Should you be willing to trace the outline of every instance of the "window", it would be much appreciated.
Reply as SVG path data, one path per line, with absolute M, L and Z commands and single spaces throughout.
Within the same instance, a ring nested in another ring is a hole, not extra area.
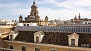
M 33 14 L 36 15 L 36 13 Z
M 23 25 L 26 26 L 26 24 Z
M 84 23 L 87 24 L 87 22 Z
M 24 46 L 22 46 L 22 51 L 26 51 L 26 47 Z
M 39 37 L 36 37 L 36 42 L 39 42 Z
M 79 35 L 74 32 L 73 34 L 68 35 L 68 42 L 69 46 L 74 46 L 72 47 L 77 46 L 78 46 Z
M 40 51 L 40 48 L 35 48 L 35 51 Z
M 49 51 L 56 51 L 56 49 L 52 49 Z
M 71 39 L 71 45 L 73 45 L 74 47 L 75 43 L 75 39 Z
M 29 24 L 26 25 L 29 26 Z
M 13 45 L 10 45 L 10 49 L 13 49 Z
M 10 36 L 10 40 L 12 40 L 13 39 L 11 34 Z

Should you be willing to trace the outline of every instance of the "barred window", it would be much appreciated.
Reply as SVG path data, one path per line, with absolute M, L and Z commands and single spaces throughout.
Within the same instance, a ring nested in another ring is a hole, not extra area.
M 22 46 L 22 51 L 26 51 L 26 47 L 24 46 Z
M 40 51 L 40 48 L 35 48 L 35 51 Z
M 10 49 L 13 49 L 13 45 L 10 45 Z
M 75 45 L 75 39 L 71 39 L 71 45 Z

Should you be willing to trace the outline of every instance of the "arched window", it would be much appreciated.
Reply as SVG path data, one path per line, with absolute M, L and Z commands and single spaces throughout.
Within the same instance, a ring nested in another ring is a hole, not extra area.
M 29 24 L 26 25 L 29 26 Z
M 74 32 L 73 34 L 68 35 L 68 42 L 69 46 L 78 46 L 79 35 Z
M 26 26 L 26 24 L 23 25 Z

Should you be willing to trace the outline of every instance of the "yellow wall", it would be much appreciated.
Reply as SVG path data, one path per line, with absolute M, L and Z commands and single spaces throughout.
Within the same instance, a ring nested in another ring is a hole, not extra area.
M 37 48 L 35 47 L 40 48 L 40 51 L 50 51 L 50 49 L 56 49 L 58 51 L 87 51 L 87 50 L 91 51 L 91 49 L 90 48 L 86 48 L 76 47 L 72 47 L 62 46 L 54 45 L 46 44 L 42 44 L 30 43 L 17 42 L 15 42 L 5 41 L 6 47 L 7 48 L 9 48 L 9 45 L 12 44 L 13 44 L 14 48 L 14 49 L 19 50 L 21 50 L 21 46 L 26 46 L 26 51 L 34 51 L 34 48 Z
M 42 21 L 38 23 L 40 24 L 38 25 L 48 25 L 48 21 Z

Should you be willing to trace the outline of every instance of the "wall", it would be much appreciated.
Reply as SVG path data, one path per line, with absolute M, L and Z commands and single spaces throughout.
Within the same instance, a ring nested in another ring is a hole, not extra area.
M 34 48 L 38 47 L 39 49 L 40 47 L 40 51 L 50 51 L 50 49 L 56 49 L 58 51 L 91 51 L 91 49 L 90 48 L 86 48 L 74 47 L 61 46 L 57 45 L 44 44 L 29 43 L 19 42 L 7 41 L 5 41 L 6 47 L 7 48 L 9 48 L 9 45 L 12 44 L 14 45 L 14 49 L 19 50 L 21 50 L 21 46 L 26 46 L 26 51 L 31 51 L 29 50 L 34 51 Z
M 5 46 L 4 42 L 0 36 L 0 47 L 4 47 Z
M 22 23 L 18 23 L 17 27 L 18 26 L 24 26 L 24 24 L 27 26 L 27 24 L 29 24 L 29 26 L 37 26 L 37 23 Z
M 91 21 L 83 21 L 83 24 L 91 24 Z
M 48 25 L 48 21 L 42 21 L 38 23 L 40 24 L 38 25 L 46 25 L 47 26 Z

